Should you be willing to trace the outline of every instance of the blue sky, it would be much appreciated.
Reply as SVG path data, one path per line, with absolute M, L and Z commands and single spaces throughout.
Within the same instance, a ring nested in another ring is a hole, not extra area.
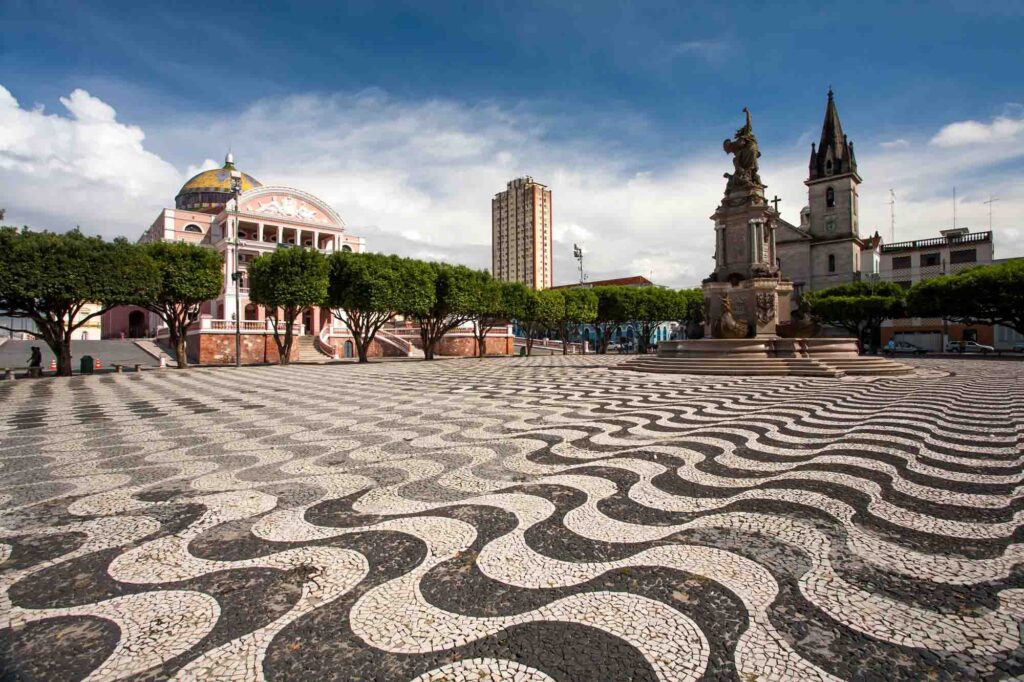
M 585 242 L 597 276 L 648 270 L 667 283 L 691 283 L 706 274 L 709 221 L 728 162 L 717 145 L 740 124 L 742 106 L 750 106 L 763 152 L 762 175 L 792 221 L 804 201 L 801 168 L 819 129 L 828 85 L 834 86 L 845 130 L 856 143 L 863 177 L 862 214 L 887 229 L 889 186 L 898 192 L 898 238 L 931 236 L 951 212 L 953 184 L 964 204 L 957 210 L 975 225 L 986 228 L 988 191 L 996 193 L 997 255 L 1024 255 L 1024 235 L 1011 215 L 1021 205 L 1024 85 L 1024 2 L 824 3 L 317 3 L 190 6 L 171 4 L 6 2 L 0 5 L 0 85 L 10 94 L 7 113 L 34 136 L 71 138 L 33 163 L 0 131 L 0 177 L 16 196 L 0 196 L 10 218 L 60 230 L 71 220 L 99 233 L 138 233 L 172 200 L 177 184 L 232 144 L 241 165 L 264 181 L 317 190 L 378 248 L 487 265 L 490 196 L 513 174 L 530 173 L 554 189 L 556 231 Z M 55 168 L 68 192 L 83 192 L 60 209 L 24 198 L 54 181 Z M 85 190 L 125 200 L 105 217 L 91 208 Z M 569 278 L 573 266 L 561 253 L 555 279 Z M 611 185 L 606 205 L 595 206 L 594 195 Z M 119 165 L 135 175 L 128 181 L 108 169 Z

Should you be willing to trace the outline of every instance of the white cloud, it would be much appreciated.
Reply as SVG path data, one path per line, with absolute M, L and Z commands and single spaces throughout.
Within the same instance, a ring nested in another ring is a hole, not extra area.
M 60 100 L 69 116 L 49 115 L 41 108 L 23 109 L 10 92 L 0 85 L 0 185 L 9 220 L 21 218 L 37 227 L 63 230 L 78 224 L 99 232 L 134 221 L 141 226 L 148 223 L 163 197 L 173 194 L 182 178 L 173 166 L 143 147 L 144 133 L 140 128 L 119 123 L 113 108 L 83 90 L 76 90 Z
M 80 90 L 67 98 L 65 117 L 21 108 L 8 92 L 0 87 L 0 183 L 10 222 L 60 229 L 79 224 L 91 232 L 136 237 L 173 198 L 182 181 L 202 168 L 220 165 L 208 157 L 221 154 L 231 139 L 238 166 L 264 183 L 294 186 L 319 195 L 339 211 L 353 234 L 365 237 L 371 250 L 464 263 L 478 268 L 490 267 L 490 199 L 513 177 L 529 174 L 553 189 L 556 283 L 576 280 L 573 242 L 585 249 L 585 267 L 591 279 L 643 274 L 669 286 L 695 285 L 712 270 L 713 228 L 708 218 L 720 201 L 730 163 L 715 139 L 692 155 L 663 167 L 594 139 L 553 139 L 547 132 L 549 121 L 529 115 L 527 106 L 510 109 L 483 102 L 474 106 L 446 100 L 402 101 L 377 91 L 330 95 L 307 95 L 255 102 L 241 112 L 147 126 L 147 133 L 183 159 L 206 159 L 183 173 L 144 148 L 141 129 L 118 122 L 112 107 Z M 989 190 L 1000 196 L 995 218 L 998 256 L 1024 254 L 1024 231 L 1009 231 L 1006 217 L 1024 214 L 1024 183 L 1020 172 L 1006 170 L 1024 151 L 1012 145 L 944 147 L 909 138 L 906 145 L 858 147 L 862 233 L 879 230 L 888 238 L 890 186 L 897 191 L 897 240 L 933 236 L 951 223 L 951 187 L 958 185 L 959 223 L 983 230 L 987 224 Z M 761 173 L 770 194 L 781 196 L 783 216 L 794 223 L 806 201 L 806 154 L 778 141 L 762 139 Z M 723 136 L 732 132 L 741 121 L 722 121 Z
M 889 150 L 906 148 L 910 146 L 909 141 L 902 138 L 893 140 L 880 142 L 879 145 L 881 148 Z
M 695 40 L 687 41 L 677 44 L 672 51 L 677 54 L 687 54 L 696 56 L 710 64 L 716 65 L 722 63 L 728 56 L 730 52 L 730 43 L 723 39 L 710 39 L 708 40 Z
M 206 158 L 203 162 L 198 165 L 188 165 L 184 176 L 190 179 L 203 171 L 221 168 L 222 164 L 210 158 Z
M 971 120 L 956 122 L 946 125 L 931 139 L 931 144 L 940 147 L 954 147 L 968 145 L 1003 143 L 1014 141 L 1024 133 L 1024 117 L 997 116 L 989 124 Z

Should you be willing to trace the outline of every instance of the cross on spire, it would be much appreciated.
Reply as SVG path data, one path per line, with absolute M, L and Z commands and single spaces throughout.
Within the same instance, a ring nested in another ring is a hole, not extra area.
M 781 201 L 781 200 L 776 194 L 770 202 L 774 205 L 774 209 L 777 214 L 778 212 L 778 205 Z

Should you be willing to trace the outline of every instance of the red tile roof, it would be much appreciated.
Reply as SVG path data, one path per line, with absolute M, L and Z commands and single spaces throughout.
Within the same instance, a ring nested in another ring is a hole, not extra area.
M 644 276 L 637 275 L 628 277 L 589 281 L 585 282 L 583 286 L 654 286 L 654 283 Z M 552 287 L 553 289 L 566 288 L 572 288 L 582 286 L 578 283 L 565 284 Z

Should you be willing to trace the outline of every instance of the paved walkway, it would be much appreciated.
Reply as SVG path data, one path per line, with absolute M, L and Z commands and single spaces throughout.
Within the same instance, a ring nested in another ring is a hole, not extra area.
M 202 369 L 0 384 L 0 655 L 5 679 L 380 680 L 938 680 L 1001 679 L 1024 674 L 1024 494 L 1024 364 L 912 359 L 919 371 L 912 377 L 874 380 L 643 375 L 605 369 L 622 358 L 567 357 L 407 363 Z

